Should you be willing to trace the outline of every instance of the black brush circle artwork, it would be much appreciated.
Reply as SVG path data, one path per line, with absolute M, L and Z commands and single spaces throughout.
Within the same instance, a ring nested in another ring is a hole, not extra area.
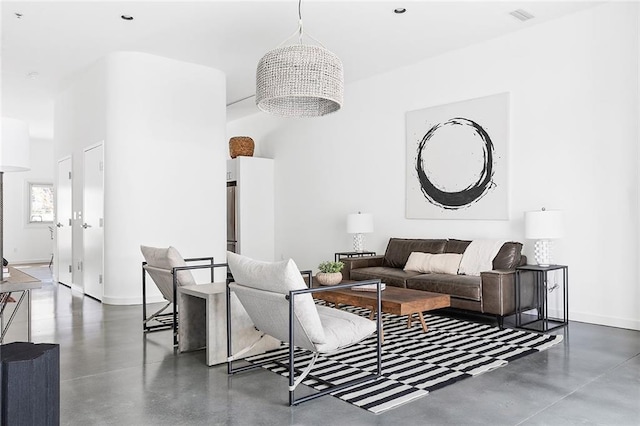
M 467 207 L 484 197 L 493 186 L 493 168 L 494 146 L 488 133 L 477 123 L 467 118 L 456 117 L 435 125 L 426 133 L 419 144 L 417 149 L 416 170 L 422 193 L 429 202 L 444 209 L 455 210 Z M 447 126 L 463 126 L 471 130 L 474 135 L 482 140 L 483 160 L 483 165 L 477 181 L 472 183 L 462 190 L 449 192 L 438 188 L 428 177 L 423 164 L 423 152 L 436 133 Z

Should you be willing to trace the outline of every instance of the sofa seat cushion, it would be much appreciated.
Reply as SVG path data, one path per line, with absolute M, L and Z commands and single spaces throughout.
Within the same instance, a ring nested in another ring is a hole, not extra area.
M 481 301 L 481 278 L 478 276 L 455 275 L 431 273 L 408 278 L 406 281 L 407 288 L 439 293 L 448 294 L 454 297 L 477 301 Z
M 401 269 L 386 267 L 368 267 L 364 268 L 358 268 L 351 271 L 350 278 L 353 280 L 359 280 L 380 279 L 387 285 L 405 288 L 407 279 L 421 274 L 420 272 L 410 271 L 405 271 Z

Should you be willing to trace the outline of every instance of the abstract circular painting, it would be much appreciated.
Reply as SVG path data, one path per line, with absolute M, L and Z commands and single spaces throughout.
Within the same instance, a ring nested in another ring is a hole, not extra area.
M 508 134 L 508 94 L 501 94 L 407 113 L 407 218 L 498 219 L 508 219 L 506 154 Z

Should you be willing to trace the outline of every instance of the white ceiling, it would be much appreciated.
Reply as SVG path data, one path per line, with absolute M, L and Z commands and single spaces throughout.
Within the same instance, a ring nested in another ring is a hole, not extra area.
M 96 60 L 113 51 L 140 51 L 217 68 L 227 74 L 227 105 L 254 95 L 255 66 L 262 55 L 282 42 L 297 30 L 298 13 L 296 0 L 276 1 L 80 1 L 5 1 L 1 3 L 2 115 L 28 121 L 32 137 L 53 138 L 53 97 L 76 73 Z M 347 83 L 420 61 L 428 57 L 506 34 L 598 4 L 592 1 L 411 1 L 333 1 L 303 0 L 302 11 L 305 31 L 342 59 Z M 516 9 L 525 9 L 536 17 L 524 23 L 507 14 Z M 394 9 L 401 6 L 408 10 L 403 15 L 395 14 Z M 121 19 L 123 14 L 134 16 L 132 22 Z M 39 73 L 35 79 L 27 77 L 34 72 Z

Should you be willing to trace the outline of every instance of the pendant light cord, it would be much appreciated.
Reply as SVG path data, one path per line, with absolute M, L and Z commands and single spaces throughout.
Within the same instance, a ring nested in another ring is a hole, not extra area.
M 298 35 L 299 40 L 299 43 L 302 44 L 303 32 L 303 25 L 301 9 L 301 4 L 302 0 L 298 0 L 298 5 L 299 25 L 298 27 L 299 37 Z
M 303 44 L 303 38 L 304 34 L 303 23 L 302 19 L 301 6 L 302 0 L 298 0 L 298 12 L 299 18 L 298 29 L 291 36 L 287 37 L 284 41 L 280 43 L 277 47 L 281 47 L 289 40 L 297 35 L 298 37 L 299 44 Z M 305 35 L 323 48 L 326 48 L 322 43 L 313 37 L 308 34 Z

